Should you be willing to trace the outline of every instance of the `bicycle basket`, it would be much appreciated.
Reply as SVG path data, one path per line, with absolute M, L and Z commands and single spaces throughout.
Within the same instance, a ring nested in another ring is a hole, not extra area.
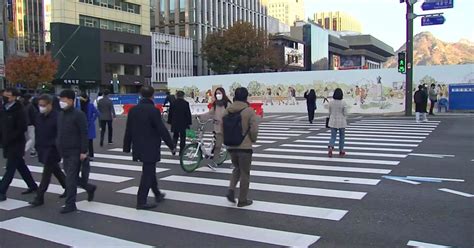
M 186 132 L 186 138 L 193 139 L 197 138 L 196 137 L 196 133 L 195 131 L 191 129 L 187 129 Z

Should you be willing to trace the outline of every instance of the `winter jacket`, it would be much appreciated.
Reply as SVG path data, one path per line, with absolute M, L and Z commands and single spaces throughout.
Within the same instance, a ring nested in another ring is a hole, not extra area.
M 247 102 L 236 101 L 230 105 L 225 111 L 224 116 L 230 113 L 235 113 L 241 111 L 242 125 L 242 130 L 234 130 L 239 131 L 244 135 L 248 131 L 247 135 L 239 146 L 228 147 L 228 150 L 243 150 L 252 151 L 253 145 L 257 141 L 259 125 L 260 120 L 253 109 L 249 105 Z
M 348 107 L 344 100 L 334 100 L 329 103 L 329 124 L 328 122 L 329 127 L 334 128 L 346 128 L 347 126 L 347 111 Z
M 0 134 L 3 151 L 4 158 L 23 157 L 26 143 L 25 133 L 27 130 L 27 117 L 23 106 L 18 100 L 8 109 L 3 109 L 0 112 Z

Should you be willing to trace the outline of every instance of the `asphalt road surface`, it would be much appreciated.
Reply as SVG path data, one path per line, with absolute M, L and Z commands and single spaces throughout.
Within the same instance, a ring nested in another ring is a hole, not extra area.
M 96 139 L 96 153 L 89 180 L 98 186 L 95 202 L 87 202 L 85 192 L 78 195 L 78 212 L 62 216 L 59 211 L 64 202 L 57 197 L 63 191 L 54 178 L 45 199 L 45 205 L 31 209 L 27 203 L 35 196 L 19 194 L 27 187 L 17 174 L 8 192 L 8 200 L 0 203 L 0 247 L 140 247 L 144 246 L 167 247 L 406 247 L 410 246 L 431 247 L 474 247 L 474 118 L 470 115 L 433 117 L 428 123 L 416 124 L 413 119 L 400 116 L 388 117 L 373 117 L 355 116 L 350 119 L 350 125 L 346 130 L 346 157 L 327 158 L 328 129 L 324 128 L 324 116 L 319 116 L 314 124 L 310 125 L 302 114 L 272 114 L 265 117 L 261 124 L 259 138 L 254 151 L 252 170 L 250 198 L 254 200 L 254 205 L 240 209 L 226 201 L 225 196 L 231 171 L 227 162 L 216 171 L 212 171 L 205 166 L 206 162 L 195 173 L 186 173 L 179 167 L 177 157 L 173 157 L 168 149 L 163 149 L 163 160 L 157 167 L 160 188 L 167 193 L 167 199 L 155 209 L 148 211 L 135 211 L 137 187 L 139 183 L 141 166 L 131 160 L 130 155 L 121 152 L 125 118 L 119 118 L 114 123 L 114 144 L 100 148 Z M 42 168 L 35 158 L 27 156 L 34 178 L 40 181 Z M 4 173 L 5 159 L 0 161 L 0 174 Z

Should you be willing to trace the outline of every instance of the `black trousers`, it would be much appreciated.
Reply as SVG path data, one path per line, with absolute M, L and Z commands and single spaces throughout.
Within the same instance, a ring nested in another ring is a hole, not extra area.
M 308 106 L 307 108 L 308 114 L 308 118 L 309 122 L 313 122 L 315 114 L 315 107 L 313 106 Z
M 178 137 L 180 141 L 180 152 L 184 151 L 184 149 L 186 145 L 186 130 L 181 130 L 183 131 L 174 132 L 173 135 L 175 147 L 176 147 L 178 142 Z
M 88 147 L 89 157 L 93 158 L 94 156 L 94 152 L 93 139 L 89 139 L 89 143 Z
M 18 171 L 30 190 L 31 189 L 35 190 L 39 188 L 38 187 L 32 176 L 30 171 L 26 165 L 25 161 L 24 161 L 23 157 L 19 156 L 20 157 L 13 157 L 7 158 L 6 169 L 4 174 L 0 183 L 0 193 L 5 195 L 14 177 L 15 171 L 18 170 Z
M 433 110 L 437 101 L 436 100 L 432 101 L 430 99 L 431 104 L 429 114 L 433 114 Z
M 81 169 L 81 165 L 80 154 L 78 153 L 71 155 L 63 156 L 63 163 L 66 174 L 66 203 L 66 207 L 75 207 L 77 191 L 77 185 L 88 191 L 88 192 L 94 190 L 95 186 L 88 183 L 84 178 L 86 177 L 79 178 L 79 173 Z
M 139 187 L 137 197 L 137 205 L 143 205 L 147 203 L 147 199 L 150 188 L 157 198 L 160 194 L 160 190 L 159 190 L 157 181 L 156 176 L 156 163 L 148 163 L 144 162 L 142 166 L 142 173 Z
M 113 120 L 101 120 L 100 123 L 101 136 L 100 139 L 100 144 L 103 145 L 105 133 L 106 131 L 106 127 L 108 127 L 108 143 L 112 143 L 113 132 L 112 121 Z
M 66 187 L 66 177 L 64 173 L 62 171 L 58 163 L 53 163 L 49 164 L 45 164 L 43 170 L 42 176 L 38 191 L 37 192 L 37 197 L 41 199 L 43 198 L 45 193 L 47 190 L 51 180 L 52 175 L 54 175 L 57 179 L 61 186 L 65 189 Z

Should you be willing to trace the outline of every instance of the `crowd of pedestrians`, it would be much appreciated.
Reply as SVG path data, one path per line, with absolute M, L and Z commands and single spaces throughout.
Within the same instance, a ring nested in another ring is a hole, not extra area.
M 93 201 L 97 187 L 88 182 L 91 161 L 94 156 L 93 142 L 96 137 L 96 121 L 100 123 L 100 146 L 104 146 L 105 132 L 108 127 L 108 144 L 113 144 L 112 122 L 116 116 L 108 91 L 104 91 L 100 99 L 92 104 L 88 94 L 82 94 L 78 98 L 73 90 L 63 90 L 58 97 L 45 94 L 33 98 L 28 95 L 21 96 L 20 92 L 12 87 L 1 92 L 0 109 L 0 142 L 6 162 L 6 169 L 0 184 L 0 201 L 5 201 L 8 188 L 17 170 L 29 188 L 22 195 L 36 192 L 36 196 L 30 204 L 35 207 L 44 205 L 44 196 L 53 175 L 65 190 L 60 197 L 65 199 L 65 204 L 60 213 L 68 213 L 76 211 L 76 195 L 78 186 L 86 190 L 89 201 Z M 154 88 L 144 85 L 140 91 L 140 102 L 129 111 L 123 142 L 123 152 L 132 154 L 133 161 L 142 162 L 142 172 L 139 185 L 136 208 L 141 210 L 154 208 L 165 199 L 165 194 L 159 190 L 156 174 L 156 167 L 161 158 L 161 145 L 163 140 L 174 156 L 178 150 L 181 157 L 186 145 L 186 130 L 190 128 L 193 122 L 189 104 L 185 99 L 185 93 L 179 90 L 175 96 L 168 93 L 166 102 L 169 106 L 168 124 L 172 127 L 168 130 L 154 102 Z M 214 163 L 209 167 L 214 168 L 222 148 L 225 144 L 230 155 L 233 169 L 226 198 L 239 207 L 245 207 L 254 203 L 248 197 L 253 148 L 257 140 L 260 120 L 248 102 L 249 93 L 246 88 L 240 87 L 233 92 L 234 99 L 230 100 L 223 88 L 214 90 L 209 112 L 201 117 L 213 120 L 214 145 L 213 149 Z M 344 149 L 345 135 L 349 107 L 344 100 L 343 89 L 338 88 L 334 90 L 328 105 L 329 113 L 326 124 L 332 133 L 328 146 L 328 156 L 333 158 L 338 134 L 338 151 L 341 158 L 347 154 Z M 416 122 L 427 121 L 427 102 L 431 101 L 430 114 L 438 98 L 434 100 L 433 85 L 430 90 L 421 84 L 414 96 L 416 107 Z M 23 157 L 29 151 L 38 156 L 38 161 L 44 165 L 40 185 L 36 185 Z M 316 107 L 316 94 L 314 90 L 308 90 L 304 95 L 307 105 L 309 123 L 313 123 Z M 155 203 L 148 203 L 147 198 L 150 188 L 155 196 Z M 236 185 L 241 182 L 236 203 Z M 60 168 L 61 160 L 64 171 Z

